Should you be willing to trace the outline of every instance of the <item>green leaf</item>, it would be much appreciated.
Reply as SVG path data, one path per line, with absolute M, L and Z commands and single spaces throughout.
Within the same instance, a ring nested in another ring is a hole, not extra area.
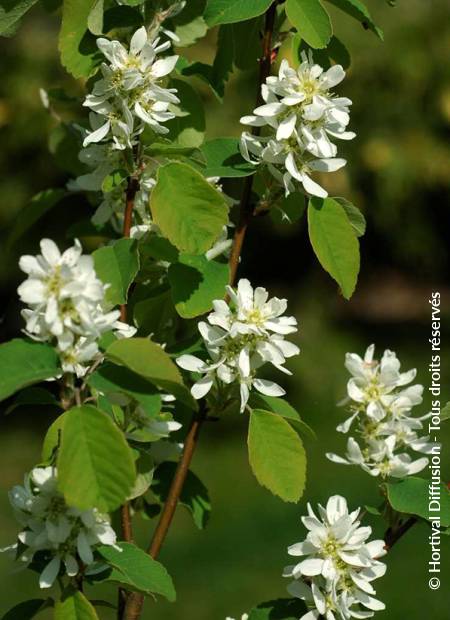
M 399 512 L 415 515 L 429 521 L 433 519 L 440 519 L 440 526 L 450 526 L 450 492 L 443 482 L 440 486 L 435 485 L 436 491 L 440 488 L 440 496 L 430 496 L 429 491 L 430 480 L 410 476 L 398 482 L 386 484 L 387 495 L 389 502 L 394 509 Z
M 21 602 L 12 608 L 2 616 L 1 620 L 30 620 L 36 616 L 40 612 L 53 605 L 53 600 L 49 598 L 47 599 L 33 599 Z
M 129 288 L 139 270 L 139 260 L 137 250 L 137 244 L 136 240 L 130 239 L 120 239 L 113 244 L 98 249 L 93 254 L 95 270 L 99 278 L 106 284 L 110 285 L 106 292 L 105 298 L 111 307 L 120 304 L 126 303 Z
M 38 406 L 45 406 L 60 407 L 59 403 L 53 394 L 44 388 L 36 387 L 30 387 L 20 391 L 5 411 L 5 415 L 8 415 L 18 408 L 29 406 L 37 407 Z
M 50 345 L 22 339 L 15 339 L 0 345 L 0 401 L 26 386 L 48 379 L 56 377 L 61 372 L 57 352 Z
M 63 199 L 67 194 L 66 190 L 58 189 L 48 189 L 39 193 L 32 198 L 30 204 L 21 211 L 16 219 L 8 238 L 7 244 L 9 248 L 45 214 Z
M 146 338 L 130 338 L 115 341 L 106 351 L 107 358 L 114 362 L 125 366 L 161 389 L 173 395 L 191 408 L 196 410 L 197 406 L 188 389 L 183 382 L 178 368 L 161 346 Z
M 250 70 L 256 68 L 258 59 L 261 54 L 261 35 L 263 20 L 260 16 L 256 18 L 233 24 L 224 27 L 231 29 L 233 38 L 233 46 L 234 50 L 233 55 L 234 63 L 237 68 L 241 70 Z
M 66 411 L 62 432 L 62 440 L 57 462 L 59 486 L 69 504 L 82 510 L 94 507 L 103 512 L 109 512 L 117 508 L 125 501 L 135 481 L 136 475 L 133 455 L 123 435 L 108 415 L 92 406 L 85 405 Z
M 153 218 L 165 237 L 180 250 L 189 254 L 203 254 L 212 247 L 228 221 L 228 209 L 223 195 L 209 184 L 203 176 L 188 165 L 176 162 L 172 162 L 159 168 L 157 176 L 157 183 L 152 192 L 151 207 Z
M 136 29 L 143 25 L 143 16 L 139 10 L 130 6 L 120 5 L 122 6 L 114 6 L 105 11 L 103 23 L 103 30 L 106 34 L 112 30 L 126 28 L 132 28 Z M 132 5 L 131 1 L 126 4 Z M 137 3 L 133 3 L 135 6 Z
M 270 214 L 272 218 L 277 224 L 288 225 L 296 222 L 301 219 L 306 209 L 306 200 L 304 194 L 297 192 L 292 192 L 286 197 L 282 197 L 270 210 Z
M 211 310 L 213 300 L 224 298 L 225 288 L 229 281 L 229 267 L 227 263 L 221 263 L 214 260 L 209 260 L 204 256 L 194 256 L 181 253 L 178 262 L 170 266 L 168 272 L 169 281 L 172 289 L 172 296 L 177 312 L 184 318 L 193 318 Z
M 67 411 L 58 416 L 48 429 L 45 436 L 42 447 L 41 458 L 43 462 L 50 462 L 55 455 L 54 453 L 56 448 L 60 446 L 61 438 Z
M 346 214 L 348 219 L 354 230 L 356 236 L 360 237 L 364 235 L 366 231 L 366 221 L 364 216 L 358 208 L 350 202 L 344 198 L 335 198 L 335 201 L 339 203 L 343 208 Z
M 94 608 L 82 592 L 71 590 L 64 594 L 63 595 L 61 601 L 55 602 L 54 617 L 53 615 L 54 620 L 98 620 L 98 616 Z
M 204 172 L 206 177 L 213 177 L 215 176 L 224 178 L 243 177 L 251 175 L 255 173 L 255 166 L 244 160 L 239 149 L 239 139 L 235 138 L 217 138 L 204 143 L 200 149 L 204 156 L 206 161 L 206 168 Z
M 312 439 L 317 439 L 316 433 L 314 431 L 307 423 L 302 420 L 299 413 L 285 400 L 281 398 L 263 395 L 255 392 L 250 396 L 250 406 L 259 409 L 268 410 L 279 415 L 288 420 L 291 425 L 299 432 L 304 434 Z
M 0 0 L 0 35 L 5 36 L 9 36 L 14 33 L 19 21 L 23 16 L 38 0 Z
M 329 16 L 319 0 L 287 0 L 286 5 L 286 13 L 288 18 L 302 38 L 313 48 L 325 48 L 330 40 L 332 35 L 332 28 Z
M 198 147 L 203 143 L 205 131 L 205 119 L 203 103 L 200 97 L 194 88 L 185 81 L 175 79 L 170 81 L 170 86 L 177 89 L 177 95 L 181 101 L 180 110 L 175 118 L 165 123 L 165 126 L 170 130 L 167 136 L 175 145 L 183 147 Z
M 104 4 L 104 0 L 94 0 L 94 3 L 90 12 L 88 16 L 87 23 L 88 28 L 91 33 L 95 35 L 100 35 L 103 31 L 103 22 Z
M 178 38 L 177 47 L 186 47 L 195 43 L 206 35 L 208 27 L 203 16 L 206 0 L 190 0 L 182 11 L 172 19 L 175 25 L 174 31 Z
M 133 317 L 140 334 L 145 335 L 152 334 L 155 340 L 159 342 L 165 342 L 167 339 L 166 334 L 173 329 L 173 322 L 176 315 L 172 299 L 170 288 L 159 288 L 153 291 L 144 299 L 134 302 L 133 311 Z
M 255 409 L 251 411 L 249 424 L 248 441 L 249 460 L 251 467 L 259 483 L 287 502 L 297 502 L 302 495 L 304 489 L 306 477 L 306 457 L 302 442 L 298 435 L 285 420 L 278 415 L 262 410 Z
M 440 418 L 441 422 L 446 420 L 450 419 L 450 402 L 447 402 L 445 406 L 441 409 L 440 414 Z
M 358 241 L 352 226 L 349 221 L 343 207 L 332 198 L 321 199 L 315 197 L 309 200 L 308 211 L 308 223 L 310 240 L 315 253 L 322 267 L 330 274 L 340 287 L 345 298 L 349 299 L 353 294 L 356 284 L 360 265 L 359 248 Z
M 302 617 L 307 612 L 307 608 L 304 602 L 296 598 L 294 599 L 279 599 L 261 603 L 251 610 L 249 615 L 248 620 L 297 620 Z
M 206 21 L 210 27 L 220 24 L 225 24 L 243 21 L 261 15 L 267 11 L 274 0 L 245 0 L 245 3 L 241 0 L 208 0 L 204 16 Z
M 360 0 L 327 0 L 332 4 L 340 9 L 352 17 L 361 22 L 361 23 L 365 29 L 369 29 L 377 35 L 382 41 L 384 38 L 383 31 L 375 24 L 365 4 Z
M 75 78 L 86 77 L 91 74 L 101 55 L 97 49 L 95 36 L 87 31 L 87 26 L 88 18 L 96 0 L 64 0 L 62 16 L 62 22 L 58 45 L 61 56 L 61 63 Z
M 93 388 L 104 394 L 109 396 L 113 400 L 114 394 L 121 393 L 131 397 L 142 405 L 147 413 L 156 416 L 161 410 L 161 398 L 152 383 L 131 371 L 127 368 L 120 367 L 109 363 L 104 363 L 93 373 L 88 377 L 88 384 Z
M 130 543 L 122 542 L 118 544 L 121 551 L 111 546 L 101 546 L 97 548 L 102 557 L 114 568 L 108 579 L 125 585 L 131 589 L 146 594 L 158 594 L 163 596 L 171 602 L 175 601 L 176 595 L 172 579 L 162 564 L 152 559 L 147 553 Z
M 206 525 L 209 519 L 211 510 L 211 504 L 208 492 L 205 486 L 200 480 L 192 471 L 188 471 L 187 477 L 180 496 L 180 503 L 191 512 L 195 524 L 199 529 L 203 529 Z M 161 503 L 165 503 L 167 499 L 171 483 L 176 471 L 177 463 L 168 461 L 159 465 L 155 472 L 151 490 Z

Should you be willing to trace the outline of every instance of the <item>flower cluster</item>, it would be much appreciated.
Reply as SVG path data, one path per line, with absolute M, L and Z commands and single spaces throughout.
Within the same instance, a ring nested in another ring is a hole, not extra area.
M 372 617 L 374 611 L 385 609 L 384 604 L 373 597 L 376 593 L 371 582 L 385 573 L 387 567 L 377 559 L 386 553 L 383 540 L 367 541 L 372 531 L 370 527 L 361 527 L 358 518 L 361 509 L 349 513 L 345 498 L 337 495 L 329 498 L 326 507 L 318 506 L 319 518 L 308 503 L 308 516 L 302 517 L 302 522 L 308 530 L 306 539 L 289 547 L 287 552 L 292 556 L 305 556 L 298 564 L 286 567 L 283 576 L 295 578 L 288 586 L 288 593 L 305 601 L 310 608 L 309 612 L 303 616 L 303 620 L 315 620 L 323 616 L 327 620 L 345 620 Z
M 414 460 L 406 450 L 410 449 L 417 452 L 426 454 L 432 452 L 433 444 L 429 442 L 429 437 L 420 436 L 418 432 L 424 427 L 422 423 L 429 415 L 418 418 L 411 415 L 412 407 L 422 402 L 423 386 L 419 384 L 409 385 L 416 376 L 416 369 L 400 373 L 400 363 L 394 352 L 385 350 L 380 362 L 374 359 L 374 345 L 370 345 L 367 350 L 363 359 L 355 353 L 347 353 L 345 364 L 352 376 L 347 385 L 348 399 L 351 403 L 351 416 L 336 429 L 344 434 L 349 431 L 353 422 L 357 420 L 357 432 L 364 443 L 363 449 L 353 437 L 348 438 L 346 459 L 331 453 L 326 456 L 335 463 L 359 465 L 372 476 L 380 476 L 384 478 L 389 476 L 401 478 L 421 471 L 428 464 L 428 459 L 424 457 Z
M 39 578 L 40 588 L 50 588 L 63 567 L 67 575 L 71 577 L 77 575 L 82 565 L 89 567 L 94 561 L 93 549 L 98 545 L 116 545 L 116 535 L 110 524 L 107 516 L 101 514 L 95 509 L 81 511 L 67 505 L 64 498 L 57 490 L 57 470 L 53 467 L 37 467 L 25 476 L 24 486 L 16 485 L 8 494 L 17 518 L 24 528 L 18 535 L 19 543 L 8 549 L 17 549 L 21 561 L 27 566 L 39 551 L 41 558 L 47 562 Z
M 168 129 L 162 124 L 176 116 L 169 110 L 170 104 L 180 103 L 175 93 L 177 89 L 163 87 L 163 80 L 174 68 L 179 56 L 158 58 L 158 54 L 168 49 L 171 44 L 169 40 L 161 44 L 159 38 L 149 38 L 146 28 L 141 26 L 132 36 L 128 51 L 119 41 L 102 38 L 97 39 L 97 46 L 109 62 L 101 65 L 102 78 L 95 82 L 92 93 L 86 97 L 84 105 L 91 110 L 90 121 L 92 128 L 84 140 L 84 145 L 101 142 L 106 139 L 112 140 L 112 148 L 120 150 L 133 147 L 137 138 L 147 125 L 158 134 L 168 133 Z
M 21 312 L 26 324 L 26 333 L 35 340 L 55 342 L 61 359 L 62 369 L 66 372 L 73 372 L 79 377 L 84 375 L 87 368 L 86 363 L 91 361 L 99 352 L 97 340 L 105 331 L 116 330 L 119 336 L 131 336 L 136 330 L 118 320 L 120 315 L 119 310 L 105 311 L 105 294 L 107 287 L 96 276 L 92 255 L 83 255 L 80 243 L 76 240 L 74 246 L 61 253 L 55 243 L 49 239 L 44 239 L 40 242 L 41 254 L 36 256 L 25 255 L 20 258 L 19 266 L 29 277 L 18 287 L 18 293 L 22 302 L 29 306 Z
M 346 129 L 349 122 L 349 107 L 352 103 L 348 98 L 336 96 L 331 90 L 344 79 L 345 73 L 341 65 L 335 65 L 326 71 L 303 53 L 302 62 L 297 70 L 289 66 L 287 59 L 281 62 L 278 76 L 269 76 L 260 89 L 264 105 L 257 107 L 252 115 L 241 117 L 241 123 L 266 130 L 265 135 L 257 135 L 247 132 L 243 133 L 241 139 L 241 152 L 245 159 L 254 164 L 266 164 L 272 175 L 284 186 L 286 195 L 294 191 L 299 183 L 307 193 L 321 197 L 327 197 L 327 192 L 310 177 L 312 172 L 333 172 L 347 164 L 344 159 L 336 158 L 337 149 L 332 139 L 352 140 L 356 135 Z
M 209 314 L 206 322 L 200 322 L 198 326 L 211 359 L 207 363 L 192 355 L 185 354 L 177 359 L 178 365 L 184 369 L 202 374 L 202 378 L 192 386 L 192 395 L 197 399 L 204 397 L 211 389 L 217 380 L 224 384 L 240 383 L 241 413 L 245 409 L 252 386 L 264 395 L 281 396 L 286 392 L 274 382 L 257 377 L 257 371 L 264 363 L 269 362 L 284 373 L 291 374 L 284 366 L 286 359 L 299 353 L 299 348 L 294 344 L 285 340 L 284 336 L 297 331 L 297 320 L 293 317 L 283 316 L 287 306 L 287 300 L 275 298 L 269 299 L 268 292 L 263 287 L 258 287 L 254 290 L 248 280 L 240 279 L 236 292 L 232 287 L 227 287 L 230 303 L 220 299 L 213 302 L 214 311 Z

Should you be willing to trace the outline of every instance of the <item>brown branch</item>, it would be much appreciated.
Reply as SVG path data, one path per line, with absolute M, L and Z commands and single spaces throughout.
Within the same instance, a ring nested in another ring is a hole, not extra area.
M 230 286 L 235 283 L 238 266 L 243 244 L 248 226 L 252 218 L 254 211 L 254 207 L 251 203 L 251 197 L 254 175 L 246 177 L 240 202 L 239 209 L 239 220 L 236 228 L 229 262 L 230 266 Z M 274 24 L 276 13 L 276 2 L 268 10 L 266 14 L 264 37 L 263 38 L 263 53 L 259 62 L 259 76 L 256 100 L 256 106 L 263 104 L 261 94 L 261 86 L 266 80 L 270 72 L 272 57 L 272 39 Z M 253 127 L 253 134 L 258 135 L 260 131 L 260 127 Z
M 402 536 L 408 532 L 410 528 L 414 526 L 414 525 L 418 520 L 416 517 L 412 516 L 405 521 L 400 524 L 399 527 L 389 527 L 384 536 L 385 546 L 386 551 L 390 551 L 393 546 Z
M 201 427 L 206 417 L 206 409 L 200 409 L 199 413 L 194 416 L 185 441 L 183 452 L 169 490 L 169 493 L 153 536 L 148 552 L 154 559 L 158 556 L 170 528 L 189 469 L 197 443 Z M 252 176 L 245 179 L 242 197 L 240 203 L 240 218 L 235 234 L 230 259 L 230 284 L 234 283 L 247 227 L 253 214 L 253 208 L 251 204 L 251 194 L 253 182 Z M 276 13 L 276 3 L 273 3 L 266 13 L 265 28 L 263 39 L 263 53 L 259 63 L 259 75 L 256 105 L 261 103 L 261 85 L 266 79 L 270 72 L 272 49 L 272 40 L 273 30 Z M 138 620 L 142 611 L 144 599 L 143 595 L 136 593 L 131 593 L 127 599 L 123 616 L 123 620 Z M 260 130 L 256 127 L 255 134 Z
M 136 193 L 139 189 L 139 181 L 134 177 L 129 177 L 126 192 L 126 200 L 124 216 L 123 231 L 123 238 L 129 238 L 132 224 L 132 218 Z M 120 314 L 121 321 L 126 322 L 127 320 L 127 308 L 126 304 L 120 306 L 121 316 Z

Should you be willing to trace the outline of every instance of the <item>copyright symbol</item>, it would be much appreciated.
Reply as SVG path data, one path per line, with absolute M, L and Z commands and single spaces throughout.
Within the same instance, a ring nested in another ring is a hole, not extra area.
M 429 579 L 429 585 L 430 589 L 435 590 L 439 589 L 440 585 L 440 581 L 439 578 L 435 577 L 433 577 Z

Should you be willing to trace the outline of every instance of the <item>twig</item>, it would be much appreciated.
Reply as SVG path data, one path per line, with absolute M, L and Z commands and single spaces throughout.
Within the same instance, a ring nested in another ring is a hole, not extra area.
M 408 532 L 410 528 L 414 526 L 414 525 L 419 520 L 415 517 L 411 516 L 398 527 L 397 528 L 389 527 L 384 536 L 385 546 L 386 551 L 390 551 L 393 546 L 402 536 Z

